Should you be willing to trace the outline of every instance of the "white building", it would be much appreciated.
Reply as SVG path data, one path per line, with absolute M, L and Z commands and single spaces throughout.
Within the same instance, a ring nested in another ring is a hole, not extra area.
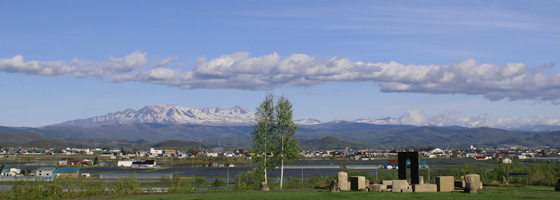
M 132 161 L 118 161 L 117 166 L 122 167 L 131 167 L 131 166 L 134 161 L 135 160 L 130 160 Z
M 152 155 L 156 155 L 163 154 L 163 150 L 155 150 L 154 148 L 150 148 L 150 152 Z

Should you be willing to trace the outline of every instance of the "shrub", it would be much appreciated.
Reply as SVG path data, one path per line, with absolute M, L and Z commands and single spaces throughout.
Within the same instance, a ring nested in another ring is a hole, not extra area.
M 263 172 L 260 168 L 255 168 L 255 169 L 241 173 L 235 176 L 236 178 L 236 183 L 235 185 L 237 190 L 258 189 L 259 187 L 261 182 L 263 182 L 264 178 Z
M 200 185 L 206 184 L 206 179 L 203 177 L 196 177 L 194 180 L 194 185 L 197 187 L 202 186 Z
M 213 189 L 216 190 L 220 188 L 225 186 L 227 184 L 225 180 L 219 178 L 215 180 L 212 184 Z

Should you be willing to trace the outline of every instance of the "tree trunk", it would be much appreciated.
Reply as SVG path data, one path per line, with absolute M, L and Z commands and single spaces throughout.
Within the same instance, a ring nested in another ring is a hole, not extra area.
M 265 140 L 265 144 L 264 147 L 265 145 L 264 160 L 264 179 L 265 179 L 264 181 L 267 185 L 267 162 L 266 147 L 266 142 Z M 265 139 L 266 141 L 266 136 Z
M 280 185 L 280 190 L 282 190 L 283 180 L 283 171 L 284 173 L 283 169 L 284 165 L 284 161 L 282 157 L 281 170 Z
M 281 169 L 280 186 L 280 190 L 282 190 L 283 180 L 283 175 L 284 159 L 284 134 L 282 134 L 281 141 Z

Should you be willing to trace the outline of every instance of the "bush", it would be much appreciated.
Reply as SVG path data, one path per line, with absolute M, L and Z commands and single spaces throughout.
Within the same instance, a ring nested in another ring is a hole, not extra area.
M 398 178 L 398 172 L 396 171 L 390 171 L 392 172 L 382 173 L 378 174 L 377 183 L 379 183 L 379 181 L 386 180 L 397 180 Z M 374 179 L 376 178 L 374 177 L 373 177 Z M 375 183 L 375 180 L 374 181 Z
M 241 173 L 235 176 L 236 178 L 236 189 L 241 190 L 254 189 L 258 189 L 260 185 L 260 183 L 264 181 L 264 177 L 262 169 L 256 168 L 255 169 Z
M 331 181 L 336 179 L 328 177 L 325 176 L 317 175 L 316 175 L 317 176 L 312 176 L 307 180 L 307 184 L 308 183 L 315 186 L 321 186 L 330 185 Z
M 203 177 L 196 177 L 194 180 L 194 185 L 197 187 L 202 186 L 200 185 L 206 184 L 206 179 Z
M 136 178 L 134 174 L 132 174 L 127 177 L 128 178 L 122 179 L 118 179 L 113 191 L 117 194 L 121 194 L 122 195 L 127 194 L 127 195 L 139 193 L 140 192 L 139 183 Z
M 215 180 L 213 184 L 212 182 L 212 186 L 214 190 L 216 190 L 222 187 L 226 186 L 226 184 L 227 184 L 225 180 L 219 178 Z

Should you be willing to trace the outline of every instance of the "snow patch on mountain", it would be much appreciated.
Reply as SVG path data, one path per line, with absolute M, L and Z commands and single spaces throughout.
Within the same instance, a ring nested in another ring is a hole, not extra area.
M 390 125 L 397 124 L 398 122 L 398 120 L 394 118 L 390 117 L 380 117 L 382 118 L 377 118 L 359 119 L 358 119 L 353 122 L 360 123 L 366 123 L 380 125 Z
M 311 118 L 307 118 L 307 119 L 294 120 L 294 124 L 295 123 L 298 125 L 310 125 L 321 124 L 322 122 L 316 119 Z
M 177 125 L 219 125 L 223 126 L 240 125 L 250 125 L 254 124 L 254 113 L 239 106 L 235 106 L 231 108 L 221 109 L 216 107 L 208 108 L 190 108 L 172 105 L 156 105 L 154 106 L 146 106 L 138 110 L 128 109 L 123 111 L 107 114 L 86 119 L 81 119 L 64 122 L 56 125 L 61 126 L 97 127 L 97 126 L 121 124 L 148 123 L 153 123 Z

